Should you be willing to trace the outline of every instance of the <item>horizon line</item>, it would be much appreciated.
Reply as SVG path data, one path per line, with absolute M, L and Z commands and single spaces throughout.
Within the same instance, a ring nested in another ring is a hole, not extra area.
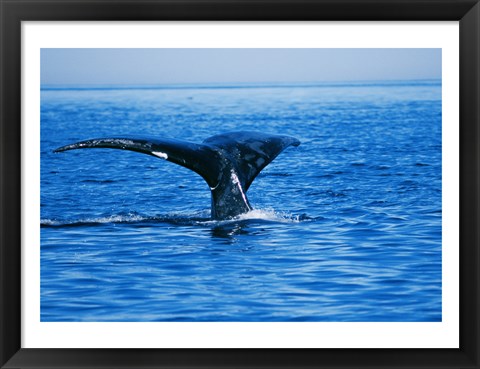
M 422 78 L 418 79 L 366 80 L 323 81 L 307 82 L 303 81 L 293 82 L 197 82 L 191 83 L 187 82 L 175 83 L 130 84 L 126 83 L 98 84 L 53 84 L 49 83 L 40 85 L 40 90 L 109 90 L 144 89 L 218 89 L 241 88 L 267 88 L 322 87 L 332 87 L 370 85 L 406 85 L 411 84 L 424 85 L 441 84 L 443 78 Z

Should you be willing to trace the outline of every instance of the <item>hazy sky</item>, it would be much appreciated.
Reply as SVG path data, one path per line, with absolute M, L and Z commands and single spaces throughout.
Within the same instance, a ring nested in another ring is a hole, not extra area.
M 127 84 L 132 85 L 190 83 L 307 82 L 423 79 L 441 79 L 441 49 L 68 49 L 41 49 L 41 85 L 108 85 Z

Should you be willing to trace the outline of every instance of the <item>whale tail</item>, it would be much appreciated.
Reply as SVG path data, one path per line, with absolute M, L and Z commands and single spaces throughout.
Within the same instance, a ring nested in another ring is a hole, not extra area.
M 216 135 L 206 139 L 201 144 L 197 144 L 179 140 L 138 137 L 121 137 L 92 139 L 83 141 L 57 148 L 55 152 L 86 148 L 109 148 L 133 151 L 155 156 L 185 167 L 199 174 L 207 183 L 211 189 L 212 197 L 211 217 L 215 219 L 225 219 L 253 210 L 245 194 L 255 178 L 260 172 L 265 167 L 288 146 L 298 146 L 301 142 L 292 137 L 281 135 L 271 135 L 255 132 L 246 132 L 242 131 Z

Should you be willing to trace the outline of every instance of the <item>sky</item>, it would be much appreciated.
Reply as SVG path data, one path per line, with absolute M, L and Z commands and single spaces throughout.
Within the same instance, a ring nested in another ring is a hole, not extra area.
M 229 49 L 225 48 L 211 49 L 89 49 L 63 48 L 63 49 L 41 49 L 41 86 L 54 85 L 158 85 L 181 84 L 278 83 L 300 82 L 307 83 L 339 81 L 368 81 L 430 79 L 441 79 L 441 49 L 397 49 L 393 48 L 373 49 L 360 48 L 356 49 L 268 49 Z

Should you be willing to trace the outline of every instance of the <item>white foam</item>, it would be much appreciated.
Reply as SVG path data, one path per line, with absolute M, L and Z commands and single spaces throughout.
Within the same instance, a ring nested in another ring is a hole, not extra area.
M 80 224 L 98 224 L 121 223 L 139 222 L 142 221 L 149 220 L 150 218 L 134 214 L 130 214 L 126 215 L 113 215 L 104 217 L 94 218 L 85 218 L 72 220 L 62 221 L 54 219 L 41 219 L 40 224 L 46 226 L 59 226 Z
M 168 221 L 181 224 L 215 225 L 223 225 L 245 220 L 258 220 L 285 223 L 299 223 L 303 220 L 300 216 L 276 211 L 272 209 L 255 209 L 230 219 L 224 220 L 218 220 L 204 219 L 210 215 L 208 211 L 192 213 L 177 212 L 162 216 L 145 216 L 133 213 L 113 215 L 95 218 L 85 218 L 70 220 L 46 219 L 41 219 L 40 224 L 43 226 L 70 226 L 90 224 L 107 224 L 130 223 L 149 221 L 154 221 L 163 222 Z
M 60 221 L 49 219 L 41 219 L 40 224 L 43 225 L 59 225 L 63 223 L 58 222 Z
M 129 214 L 127 215 L 113 215 L 105 217 L 95 218 L 89 218 L 85 219 L 85 223 L 115 223 L 136 222 L 148 220 L 148 219 L 149 218 L 134 214 Z
M 234 219 L 241 220 L 247 220 L 254 219 L 272 221 L 276 222 L 289 223 L 298 223 L 301 221 L 299 215 L 294 215 L 286 213 L 276 211 L 272 209 L 255 209 L 243 214 L 242 214 Z

